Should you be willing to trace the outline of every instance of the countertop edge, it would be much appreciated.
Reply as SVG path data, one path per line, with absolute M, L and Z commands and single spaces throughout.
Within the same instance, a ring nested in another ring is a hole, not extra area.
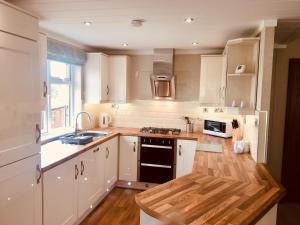
M 268 178 L 271 179 L 272 183 L 276 185 L 278 189 L 278 192 L 268 200 L 268 202 L 262 206 L 261 210 L 259 210 L 255 216 L 249 215 L 249 216 L 244 219 L 246 220 L 241 221 L 241 224 L 246 225 L 255 225 L 269 210 L 273 207 L 285 196 L 286 192 L 284 187 L 279 183 L 270 175 L 268 167 L 264 164 L 259 162 L 258 166 L 267 171 L 263 171 L 265 175 L 269 175 Z M 135 200 L 140 209 L 148 215 L 154 218 L 159 220 L 163 219 L 167 219 L 165 217 L 143 205 L 140 200 L 138 196 L 139 195 L 135 195 Z M 196 172 L 191 172 L 183 177 L 188 176 Z M 176 179 L 175 179 L 171 181 L 178 180 Z
M 117 136 L 119 136 L 119 133 L 113 133 L 109 134 L 105 137 L 98 140 L 92 142 L 88 145 L 87 146 L 83 146 L 82 150 L 79 151 L 75 153 L 65 157 L 57 161 L 56 162 L 41 168 L 42 173 L 44 173 L 49 170 L 71 159 L 76 157 L 89 150 Z

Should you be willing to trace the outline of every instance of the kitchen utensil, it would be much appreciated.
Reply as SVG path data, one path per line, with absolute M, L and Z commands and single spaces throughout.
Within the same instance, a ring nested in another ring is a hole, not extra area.
M 194 131 L 194 124 L 192 123 L 187 123 L 186 126 L 186 132 L 191 133 L 195 132 Z

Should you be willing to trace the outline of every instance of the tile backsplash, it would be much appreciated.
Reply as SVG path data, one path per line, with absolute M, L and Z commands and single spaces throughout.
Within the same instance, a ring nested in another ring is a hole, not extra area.
M 203 129 L 203 118 L 238 118 L 238 110 L 230 108 L 200 107 L 198 102 L 184 102 L 162 101 L 138 100 L 131 103 L 114 105 L 109 103 L 93 105 L 88 104 L 84 105 L 84 110 L 90 112 L 94 117 L 94 126 L 98 127 L 98 119 L 101 112 L 106 112 L 112 115 L 112 126 L 117 127 L 132 127 L 139 128 L 145 126 L 166 127 L 179 128 L 185 131 L 185 122 L 183 118 L 185 116 L 190 116 L 195 124 L 194 131 L 199 131 Z M 87 122 L 83 120 L 83 127 Z

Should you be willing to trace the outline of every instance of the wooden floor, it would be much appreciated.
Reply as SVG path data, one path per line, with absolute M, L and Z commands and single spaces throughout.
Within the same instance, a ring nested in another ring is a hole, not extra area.
M 135 201 L 135 195 L 140 191 L 127 189 L 115 188 L 103 201 L 80 225 L 139 225 L 139 208 Z

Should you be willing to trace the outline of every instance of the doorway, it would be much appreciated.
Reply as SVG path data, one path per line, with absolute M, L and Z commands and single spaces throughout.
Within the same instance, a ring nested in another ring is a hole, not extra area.
M 300 127 L 300 59 L 290 59 L 289 64 L 288 84 L 286 112 L 285 125 L 284 144 L 282 166 L 282 185 L 287 189 L 287 193 L 283 201 L 287 202 L 300 203 L 300 132 L 298 128 Z

